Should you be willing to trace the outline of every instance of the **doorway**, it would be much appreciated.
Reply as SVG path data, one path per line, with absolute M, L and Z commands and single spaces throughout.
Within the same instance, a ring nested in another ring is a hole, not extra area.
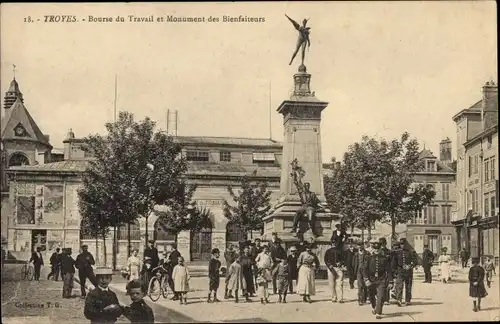
M 191 261 L 206 261 L 210 260 L 211 256 L 212 242 L 212 228 L 205 228 L 198 232 L 191 231 L 190 238 L 190 251 Z

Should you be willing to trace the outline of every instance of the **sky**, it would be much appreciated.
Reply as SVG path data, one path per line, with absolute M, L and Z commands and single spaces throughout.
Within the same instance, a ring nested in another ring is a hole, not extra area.
M 2 4 L 0 12 L 1 66 L 0 90 L 5 93 L 13 76 L 12 64 L 16 65 L 16 75 L 27 108 L 43 132 L 50 135 L 51 145 L 62 149 L 62 143 L 70 127 L 78 138 L 92 133 L 104 133 L 104 123 L 113 120 L 115 78 L 117 74 L 117 110 L 133 112 L 137 118 L 151 117 L 165 130 L 167 109 L 178 111 L 178 136 L 221 136 L 283 139 L 283 118 L 276 110 L 282 101 L 289 99 L 300 54 L 292 65 L 288 65 L 297 40 L 297 32 L 284 14 L 298 21 L 309 17 L 311 46 L 305 62 L 311 77 L 311 87 L 318 98 L 330 103 L 323 112 L 321 127 L 323 160 L 341 159 L 350 144 L 360 140 L 363 135 L 392 139 L 406 131 L 438 155 L 439 141 L 449 136 L 456 150 L 456 129 L 451 117 L 481 99 L 481 88 L 487 80 L 497 80 L 496 5 L 494 1 L 414 2 L 328 2 L 197 3 L 35 4 Z M 263 17 L 265 22 L 208 22 L 210 16 L 221 19 L 225 16 Z M 169 16 L 204 17 L 206 22 L 191 23 L 156 22 L 157 18 Z M 45 15 L 75 15 L 78 22 L 45 22 Z M 89 17 L 124 17 L 126 22 L 89 22 Z M 152 14 L 155 22 L 129 22 L 129 15 L 148 17 Z

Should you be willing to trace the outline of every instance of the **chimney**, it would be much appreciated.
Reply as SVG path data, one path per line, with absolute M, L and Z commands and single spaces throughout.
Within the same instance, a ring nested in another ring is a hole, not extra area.
M 447 138 L 442 140 L 439 144 L 440 149 L 440 153 L 439 157 L 440 161 L 445 162 L 452 162 L 452 153 L 451 140 L 447 137 Z
M 489 129 L 491 127 L 498 124 L 498 88 L 497 84 L 493 81 L 488 81 L 483 87 L 482 113 L 483 130 Z
M 73 129 L 69 129 L 65 140 L 63 141 L 64 145 L 64 160 L 70 160 L 71 158 L 71 149 L 72 141 L 75 137 L 75 135 L 72 130 Z

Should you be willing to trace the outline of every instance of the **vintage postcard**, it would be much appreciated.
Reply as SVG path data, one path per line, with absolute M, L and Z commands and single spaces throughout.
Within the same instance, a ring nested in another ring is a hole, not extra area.
M 385 1 L 275 2 L 65 3 L 1 3 L 0 8 L 0 88 L 4 97 L 1 110 L 1 323 L 182 323 L 499 321 L 499 249 L 498 76 L 496 3 L 492 1 Z

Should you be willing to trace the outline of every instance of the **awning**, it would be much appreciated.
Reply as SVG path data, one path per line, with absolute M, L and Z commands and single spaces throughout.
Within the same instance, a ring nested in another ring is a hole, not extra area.
M 253 160 L 256 161 L 275 161 L 275 154 L 273 153 L 266 153 L 261 152 L 257 153 L 253 153 Z

